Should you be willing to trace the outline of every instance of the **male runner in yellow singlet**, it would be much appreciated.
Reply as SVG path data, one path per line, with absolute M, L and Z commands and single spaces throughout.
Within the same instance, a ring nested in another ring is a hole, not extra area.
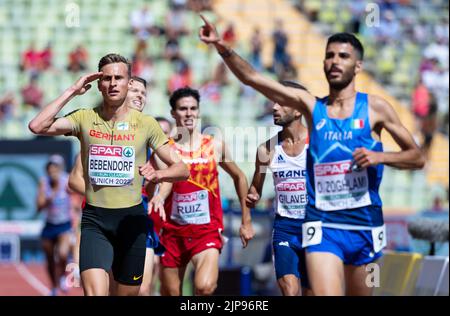
M 85 295 L 108 295 L 109 287 L 108 270 L 112 269 L 114 278 L 119 284 L 117 290 L 117 295 L 137 295 L 141 284 L 145 258 L 145 246 L 147 226 L 146 215 L 142 205 L 141 188 L 143 176 L 146 180 L 156 182 L 185 180 L 189 175 L 188 170 L 167 143 L 167 139 L 158 124 L 154 119 L 128 107 L 126 101 L 131 73 L 131 66 L 125 58 L 116 54 L 108 54 L 100 59 L 97 73 L 89 74 L 82 77 L 59 97 L 41 110 L 29 124 L 29 128 L 34 134 L 49 135 L 70 135 L 79 138 L 81 145 L 82 162 L 86 186 L 86 205 L 83 211 L 80 252 L 80 270 Z M 57 113 L 75 96 L 84 94 L 91 86 L 93 80 L 98 80 L 98 88 L 103 97 L 103 104 L 93 109 L 80 109 L 60 118 L 56 118 Z M 145 164 L 148 146 L 152 148 L 167 165 L 167 169 L 155 171 L 149 164 Z

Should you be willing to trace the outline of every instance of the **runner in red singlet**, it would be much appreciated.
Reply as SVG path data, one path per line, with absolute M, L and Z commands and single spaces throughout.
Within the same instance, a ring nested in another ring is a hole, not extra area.
M 176 122 L 177 129 L 175 134 L 177 138 L 171 139 L 169 143 L 189 168 L 190 176 L 188 180 L 174 183 L 162 183 L 158 192 L 149 203 L 149 213 L 154 209 L 166 218 L 160 238 L 166 250 L 161 259 L 161 295 L 182 295 L 182 282 L 186 269 L 187 264 L 191 261 L 195 271 L 194 287 L 196 295 L 212 295 L 217 285 L 219 266 L 218 262 L 220 250 L 223 246 L 223 239 L 221 233 L 223 229 L 223 219 L 217 165 L 221 166 L 233 179 L 242 210 L 242 224 L 240 230 L 241 239 L 244 247 L 254 234 L 251 222 L 250 211 L 245 202 L 248 185 L 245 175 L 239 168 L 228 156 L 224 143 L 208 135 L 201 134 L 197 127 L 200 97 L 198 91 L 187 87 L 175 91 L 170 97 L 171 113 Z

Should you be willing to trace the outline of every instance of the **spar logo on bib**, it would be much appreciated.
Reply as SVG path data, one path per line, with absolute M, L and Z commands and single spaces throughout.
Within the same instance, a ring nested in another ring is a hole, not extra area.
M 174 202 L 179 203 L 188 203 L 195 202 L 200 200 L 204 200 L 208 198 L 208 195 L 206 191 L 204 190 L 202 191 L 198 191 L 189 193 L 181 194 L 176 194 L 174 197 Z
M 319 164 L 314 165 L 314 176 L 316 199 L 316 208 L 323 211 L 332 211 L 364 207 L 371 204 L 371 200 L 369 192 L 369 180 L 366 167 L 359 170 L 351 170 L 351 160 Z
M 131 147 L 125 147 L 123 150 L 123 156 L 129 158 L 133 156 L 134 154 L 134 149 Z
M 174 192 L 173 195 L 172 202 L 171 219 L 175 221 L 178 224 L 183 225 L 192 224 L 197 225 L 206 224 L 210 223 L 209 205 L 208 196 L 208 191 L 204 190 L 188 193 L 180 193 Z
M 90 154 L 93 155 L 99 156 L 114 157 L 122 157 L 122 152 L 123 150 L 121 146 L 109 146 L 95 145 L 91 145 L 90 148 Z
M 277 185 L 277 190 L 280 191 L 287 192 L 291 192 L 306 191 L 306 187 L 305 182 L 285 182 Z
M 352 171 L 350 170 L 351 162 L 349 161 L 345 161 L 343 162 L 329 163 L 319 164 L 314 166 L 315 175 L 318 176 L 330 176 L 342 174 L 351 173 Z
M 88 167 L 90 183 L 94 185 L 111 186 L 123 186 L 132 184 L 134 178 L 135 162 L 135 152 L 134 147 L 130 146 L 97 145 L 90 145 L 88 161 Z

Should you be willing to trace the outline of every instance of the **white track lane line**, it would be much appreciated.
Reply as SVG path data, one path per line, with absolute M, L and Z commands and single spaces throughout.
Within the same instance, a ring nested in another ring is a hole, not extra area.
M 22 278 L 31 286 L 38 291 L 41 295 L 46 296 L 50 295 L 50 289 L 46 286 L 38 279 L 34 276 L 34 275 L 24 264 L 20 263 L 16 265 L 14 265 L 16 269 Z

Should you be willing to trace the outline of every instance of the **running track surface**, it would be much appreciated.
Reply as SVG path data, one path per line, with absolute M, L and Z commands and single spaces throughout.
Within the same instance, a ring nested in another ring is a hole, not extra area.
M 23 263 L 13 264 L 0 264 L 0 296 L 49 296 L 51 287 L 50 281 L 47 275 L 45 265 L 36 263 L 28 264 Z M 81 287 L 74 287 L 69 289 L 67 293 L 63 293 L 59 290 L 57 295 L 64 296 L 82 296 L 83 294 Z

